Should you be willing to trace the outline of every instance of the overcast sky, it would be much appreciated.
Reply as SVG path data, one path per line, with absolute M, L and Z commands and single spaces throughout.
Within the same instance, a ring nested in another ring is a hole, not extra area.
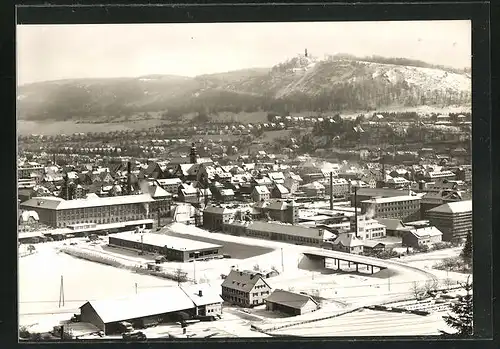
M 23 84 L 32 82 L 73 78 L 108 77 L 134 77 L 151 74 L 166 74 L 190 76 L 256 67 L 269 67 L 303 52 L 306 47 L 312 55 L 322 58 L 324 54 L 347 53 L 359 56 L 376 55 L 417 59 L 432 63 L 461 68 L 470 66 L 471 46 L 470 21 L 421 21 L 417 22 L 318 22 L 290 23 L 223 23 L 201 24 L 137 24 L 115 25 L 62 25 L 44 26 L 26 25 L 18 26 L 17 35 L 18 65 L 18 83 Z

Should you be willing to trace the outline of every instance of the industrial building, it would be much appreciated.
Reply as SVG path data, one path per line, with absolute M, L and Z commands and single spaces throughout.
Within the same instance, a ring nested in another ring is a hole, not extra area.
M 164 288 L 160 291 L 144 293 L 127 298 L 95 301 L 88 301 L 80 307 L 81 323 L 89 323 L 95 326 L 107 335 L 121 332 L 119 323 L 125 321 L 132 324 L 134 328 L 142 328 L 153 324 L 176 321 L 187 316 L 193 318 L 200 316 L 221 314 L 223 300 L 217 295 L 217 291 L 207 284 L 184 287 L 175 286 Z
M 410 196 L 406 195 L 404 196 L 398 196 L 383 198 L 373 198 L 369 200 L 365 200 L 361 202 L 361 207 L 362 213 L 372 212 L 375 218 L 394 218 L 402 220 L 404 222 L 420 219 L 420 204 L 421 198 L 417 196 Z
M 323 242 L 325 240 L 333 236 L 333 234 L 323 229 L 315 228 L 309 228 L 297 225 L 286 224 L 274 222 L 269 222 L 257 221 L 249 223 L 250 222 L 240 222 L 236 221 L 224 225 L 223 232 L 232 235 L 237 235 L 276 241 L 301 245 L 316 246 L 320 246 Z
M 443 233 L 442 237 L 443 241 L 455 241 L 465 239 L 469 231 L 472 231 L 472 200 L 461 201 L 449 203 L 439 206 L 427 211 L 426 217 L 430 222 L 434 226 Z
M 89 194 L 85 199 L 79 199 L 67 200 L 57 197 L 35 197 L 20 204 L 20 209 L 36 211 L 39 217 L 39 223 L 58 228 L 62 228 L 77 224 L 102 224 L 121 223 L 129 221 L 137 221 L 151 219 L 150 205 L 155 200 L 148 194 L 119 196 L 109 197 L 99 197 L 94 194 Z
M 289 315 L 294 316 L 305 314 L 317 310 L 319 306 L 318 302 L 314 300 L 311 296 L 303 294 L 294 293 L 280 289 L 276 289 L 270 296 L 265 299 L 266 306 L 266 310 L 273 311 L 279 311 L 285 313 Z
M 141 251 L 156 253 L 165 256 L 168 260 L 185 262 L 194 260 L 198 260 L 214 258 L 219 258 L 221 255 L 221 250 L 223 246 L 202 242 L 180 238 L 158 233 L 146 233 L 124 232 L 125 233 L 114 234 L 109 236 L 109 245 Z
M 357 188 L 356 196 L 352 195 L 351 198 L 351 206 L 359 207 L 362 201 L 369 200 L 373 198 L 386 198 L 400 196 L 409 195 L 413 196 L 414 194 L 413 192 L 406 189 L 402 190 L 398 189 L 382 188 Z

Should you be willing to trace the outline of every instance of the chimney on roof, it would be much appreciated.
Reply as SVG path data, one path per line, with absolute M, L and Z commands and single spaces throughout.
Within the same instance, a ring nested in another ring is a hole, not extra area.
M 203 291 L 201 290 L 198 291 L 198 296 L 201 297 L 203 296 Z

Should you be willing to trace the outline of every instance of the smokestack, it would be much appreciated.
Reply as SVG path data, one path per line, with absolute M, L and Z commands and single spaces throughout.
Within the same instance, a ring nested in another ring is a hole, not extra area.
M 54 152 L 53 157 L 53 164 L 56 165 L 57 165 L 56 160 L 56 155 Z
M 333 172 L 330 172 L 330 210 L 333 210 Z
M 127 166 L 127 194 L 131 194 L 131 163 L 132 162 L 128 161 Z
M 355 236 L 358 237 L 358 221 L 357 204 L 357 186 L 355 186 L 354 189 L 354 200 L 355 218 Z

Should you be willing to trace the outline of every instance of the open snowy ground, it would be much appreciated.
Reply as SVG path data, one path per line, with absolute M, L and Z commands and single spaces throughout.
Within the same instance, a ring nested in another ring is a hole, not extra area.
M 53 319 L 69 319 L 73 313 L 78 313 L 78 308 L 88 300 L 102 299 L 118 297 L 124 297 L 135 294 L 136 290 L 135 284 L 137 283 L 137 292 L 144 292 L 159 286 L 176 285 L 174 281 L 166 280 L 151 276 L 137 274 L 124 270 L 76 258 L 63 253 L 58 253 L 56 248 L 61 242 L 36 244 L 37 253 L 19 259 L 18 279 L 19 307 L 20 325 L 27 325 L 44 322 L 45 318 L 51 324 L 49 328 L 56 324 Z M 65 304 L 59 308 L 59 297 L 61 276 L 63 276 Z
M 437 335 L 440 335 L 439 330 L 450 330 L 442 318 L 444 314 L 440 313 L 431 314 L 427 316 L 421 316 L 412 314 L 385 312 L 363 309 L 352 313 L 329 319 L 290 327 L 273 331 L 273 334 L 300 336 L 389 336 Z

